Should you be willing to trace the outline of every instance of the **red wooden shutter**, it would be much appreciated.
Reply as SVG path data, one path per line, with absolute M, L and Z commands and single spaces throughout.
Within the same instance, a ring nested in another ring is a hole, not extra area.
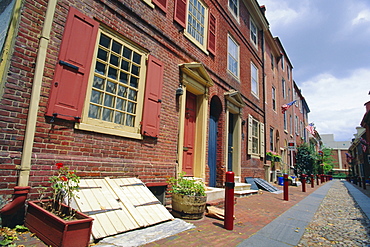
M 46 115 L 64 119 L 78 121 L 81 116 L 83 105 L 85 98 L 93 54 L 99 26 L 97 22 L 83 14 L 74 8 L 70 7 L 60 49 L 58 64 L 56 66 L 55 73 L 50 96 Z
M 144 107 L 142 121 L 142 127 L 141 131 L 142 135 L 148 136 L 152 137 L 157 138 L 159 134 L 159 124 L 161 104 L 161 100 L 163 80 L 163 74 L 164 68 L 163 63 L 153 56 L 149 55 L 148 61 L 147 72 L 146 86 L 145 93 Z
M 175 7 L 174 20 L 177 22 L 184 28 L 186 27 L 186 17 L 187 7 L 186 0 L 175 0 Z
M 209 13 L 209 19 L 208 36 L 208 51 L 215 55 L 216 49 L 216 19 L 214 15 L 210 12 Z
M 167 12 L 167 0 L 153 0 L 153 3 L 157 5 L 159 8 L 165 12 Z

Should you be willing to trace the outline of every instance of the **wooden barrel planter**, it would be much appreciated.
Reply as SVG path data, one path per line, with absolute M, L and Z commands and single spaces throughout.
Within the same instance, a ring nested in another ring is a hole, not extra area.
M 172 196 L 172 214 L 176 217 L 184 219 L 189 219 L 193 220 L 202 218 L 204 214 L 206 206 L 207 196 L 192 196 L 173 193 Z

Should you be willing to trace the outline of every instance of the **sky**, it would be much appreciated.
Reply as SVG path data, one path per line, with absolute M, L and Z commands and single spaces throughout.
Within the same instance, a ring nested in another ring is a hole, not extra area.
M 310 109 L 308 116 L 309 122 L 314 124 L 319 134 L 334 134 L 335 141 L 351 141 L 365 113 L 365 108 L 364 104 L 370 100 L 370 0 L 257 0 L 260 5 L 266 5 L 266 15 L 273 36 L 280 39 L 293 66 L 293 78 L 300 89 Z

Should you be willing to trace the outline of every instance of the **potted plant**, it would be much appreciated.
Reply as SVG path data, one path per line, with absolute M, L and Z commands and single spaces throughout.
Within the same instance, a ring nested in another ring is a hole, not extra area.
M 205 186 L 202 181 L 191 178 L 184 177 L 185 173 L 183 172 L 178 175 L 178 178 L 170 178 L 168 181 L 172 187 L 170 191 L 172 194 L 172 212 L 175 217 L 186 219 L 199 219 L 203 217 L 205 211 L 207 198 L 205 192 Z
M 281 156 L 277 153 L 273 151 L 269 150 L 270 151 L 267 151 L 266 155 L 266 159 L 271 161 L 274 162 L 280 162 L 281 160 Z
M 57 246 L 82 246 L 80 247 L 88 246 L 90 239 L 93 218 L 87 216 L 77 211 L 71 207 L 71 202 L 73 197 L 78 190 L 79 177 L 76 175 L 75 171 L 71 171 L 61 163 L 57 163 L 58 174 L 50 178 L 52 192 L 52 197 L 48 199 L 33 201 L 28 202 L 28 207 L 24 225 L 29 228 L 31 232 L 33 232 L 43 241 L 48 245 Z M 39 197 L 42 198 L 43 194 Z

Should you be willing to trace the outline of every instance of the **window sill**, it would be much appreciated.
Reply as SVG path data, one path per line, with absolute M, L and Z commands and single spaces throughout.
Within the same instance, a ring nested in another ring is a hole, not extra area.
M 99 126 L 83 123 L 76 123 L 75 126 L 76 129 L 94 132 L 112 135 L 130 138 L 142 140 L 143 138 L 141 134 L 137 133 L 133 133 L 121 130 L 105 128 Z

